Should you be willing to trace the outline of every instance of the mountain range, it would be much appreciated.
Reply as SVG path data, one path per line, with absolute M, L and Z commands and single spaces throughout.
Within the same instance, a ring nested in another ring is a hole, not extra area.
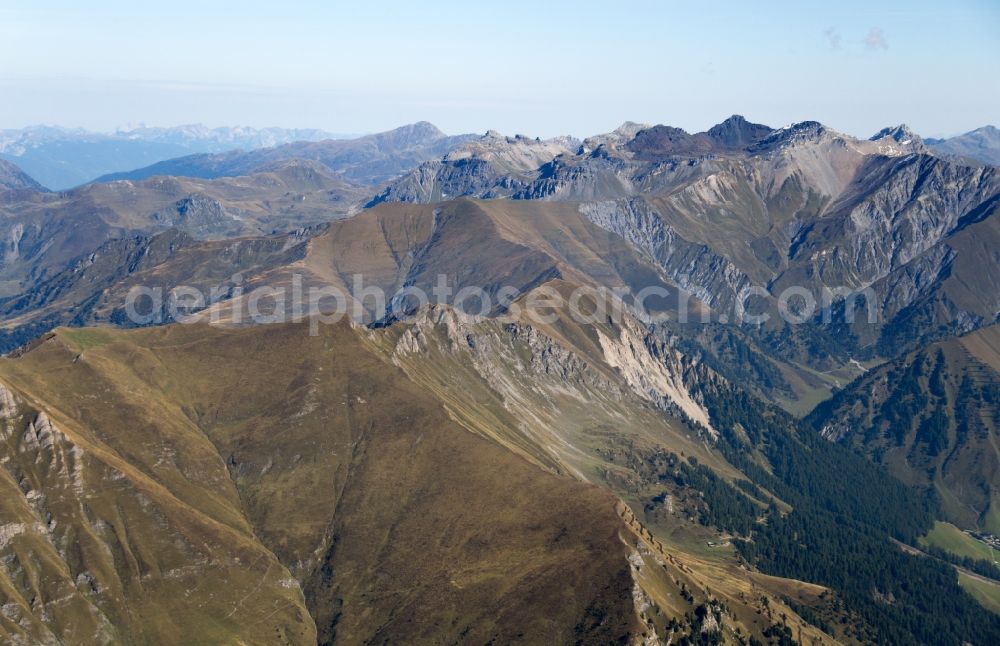
M 427 123 L 350 141 L 293 144 L 244 153 L 193 156 L 166 163 L 162 172 L 216 177 L 207 181 L 176 178 L 115 180 L 56 195 L 10 191 L 5 199 L 7 250 L 0 269 L 14 313 L 37 297 L 21 293 L 30 283 L 52 280 L 76 258 L 131 235 L 148 238 L 171 228 L 201 239 L 279 234 L 322 224 L 386 202 L 432 203 L 457 196 L 529 204 L 535 210 L 555 201 L 628 243 L 630 252 L 663 282 L 686 293 L 713 313 L 709 326 L 667 321 L 660 324 L 720 360 L 734 342 L 770 377 L 754 382 L 754 389 L 801 412 L 858 374 L 856 363 L 889 359 L 935 340 L 993 323 L 997 315 L 996 211 L 999 180 L 995 169 L 937 157 L 905 126 L 885 129 L 870 140 L 856 140 L 812 121 L 775 130 L 736 116 L 695 136 L 673 127 L 627 124 L 612 133 L 579 141 L 569 138 L 543 140 L 498 135 L 446 137 Z M 783 325 L 776 311 L 782 292 L 789 287 L 809 289 L 818 299 L 824 290 L 839 290 L 833 307 L 798 326 Z M 748 328 L 727 323 L 754 289 L 770 322 Z M 88 235 L 69 234 L 62 215 L 70 212 Z M 416 164 L 413 169 L 393 177 L 387 165 Z M 847 304 L 865 315 L 847 322 Z M 134 179 L 161 172 L 142 168 Z
M 635 123 L 590 138 L 444 134 L 426 122 L 356 139 L 288 142 L 265 148 L 184 155 L 52 194 L 11 164 L 0 166 L 0 396 L 0 485 L 7 488 L 0 526 L 0 631 L 13 643 L 625 643 L 992 643 L 1000 640 L 1000 569 L 977 555 L 1000 533 L 996 403 L 1000 397 L 1000 174 L 981 150 L 921 138 L 901 124 L 860 140 L 813 121 L 773 128 L 735 116 L 701 133 Z M 336 287 L 355 316 L 330 325 L 287 317 L 250 325 L 256 288 L 293 290 Z M 127 316 L 128 294 L 134 289 L 194 288 L 212 297 L 180 312 L 160 302 L 141 323 Z M 431 292 L 443 276 L 453 293 L 438 303 L 421 303 L 413 291 Z M 609 290 L 619 314 L 580 317 L 573 304 L 591 312 Z M 463 288 L 478 292 L 472 312 L 457 299 Z M 375 287 L 390 297 L 383 309 L 367 292 Z M 831 302 L 812 309 L 803 293 Z
M 315 141 L 344 136 L 313 129 L 301 129 L 230 127 L 212 128 L 195 124 L 168 128 L 138 126 L 119 129 L 112 133 L 97 133 L 84 130 L 42 126 L 34 126 L 17 130 L 0 130 L 0 159 L 15 163 L 42 184 L 53 190 L 62 190 L 81 185 L 111 172 L 127 170 L 188 153 L 211 152 L 268 147 L 295 141 Z
M 64 190 L 98 179 L 125 178 L 134 179 L 147 177 L 155 173 L 209 178 L 241 173 L 260 163 L 260 156 L 242 157 L 237 152 L 332 140 L 347 141 L 358 137 L 315 129 L 228 127 L 211 128 L 198 124 L 170 127 L 131 126 L 108 133 L 98 133 L 85 130 L 44 126 L 0 130 L 0 159 L 14 163 L 41 184 L 52 190 Z M 1000 135 L 994 126 L 986 126 L 952 138 L 924 140 L 927 149 L 941 156 L 984 165 L 1000 165 Z M 301 151 L 302 158 L 323 159 L 344 154 L 301 145 L 268 154 L 270 159 L 284 159 Z M 748 134 L 738 128 L 728 133 L 723 131 L 735 125 L 727 122 L 709 131 L 704 139 L 729 137 L 726 145 L 751 143 L 750 139 L 740 140 Z M 405 127 L 417 136 L 441 135 L 431 124 L 423 122 Z M 419 155 L 400 158 L 396 173 L 424 159 Z M 625 124 L 612 138 L 641 124 Z M 662 128 L 644 136 L 668 137 Z M 580 143 L 567 136 L 562 142 L 575 147 Z M 393 174 L 391 162 L 382 173 Z M 454 141 L 469 140 L 472 136 L 464 135 Z M 355 149 L 373 144 L 359 142 Z M 602 136 L 589 139 L 593 146 Z M 443 147 L 435 154 L 444 154 L 448 147 Z M 231 153 L 213 158 L 212 153 Z M 189 158 L 173 160 L 181 155 Z M 920 139 L 909 133 L 906 137 Z
M 246 175 L 268 165 L 293 159 L 305 159 L 315 161 L 344 174 L 348 179 L 367 184 L 376 184 L 394 177 L 403 171 L 422 161 L 439 156 L 470 139 L 471 135 L 447 136 L 429 122 L 420 122 L 392 130 L 354 139 L 293 142 L 273 147 L 247 151 L 236 150 L 217 154 L 199 154 L 168 160 L 135 170 L 103 176 L 98 181 L 112 181 L 120 179 L 138 180 L 160 175 L 169 175 L 204 178 L 214 178 Z

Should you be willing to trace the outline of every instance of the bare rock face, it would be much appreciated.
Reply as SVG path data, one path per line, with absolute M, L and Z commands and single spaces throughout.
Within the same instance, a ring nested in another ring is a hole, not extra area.
M 946 244 L 934 246 L 926 252 L 876 284 L 876 292 L 882 297 L 881 308 L 890 316 L 894 316 L 919 299 L 931 293 L 946 276 L 957 253 Z
M 579 142 L 569 136 L 545 140 L 528 138 L 522 135 L 507 137 L 491 130 L 480 138 L 469 142 L 444 155 L 440 160 L 426 162 L 392 183 L 369 202 L 369 206 L 384 202 L 432 202 L 463 196 L 475 196 L 485 198 L 507 197 L 524 192 L 538 168 L 560 155 L 569 154 L 579 147 Z
M 638 398 L 673 416 L 687 420 L 714 437 L 707 412 L 696 394 L 698 381 L 710 377 L 693 362 L 665 343 L 652 337 L 638 320 L 626 315 L 616 326 L 588 325 L 584 329 L 598 341 L 589 351 L 566 343 L 533 322 L 530 314 L 518 320 L 501 322 L 464 315 L 448 306 L 423 308 L 407 320 L 392 352 L 393 362 L 403 366 L 436 351 L 446 351 L 462 364 L 474 367 L 479 376 L 512 407 L 524 407 L 525 396 L 521 388 L 550 388 L 553 392 L 573 391 L 582 402 L 598 397 L 620 402 Z
M 997 310 L 993 294 L 998 284 L 982 242 L 999 238 L 991 222 L 1000 206 L 1000 177 L 993 168 L 978 168 L 951 163 L 926 154 L 920 139 L 904 126 L 885 130 L 871 141 L 854 140 L 812 121 L 777 130 L 750 147 L 751 157 L 739 164 L 702 164 L 702 173 L 662 196 L 654 190 L 629 199 L 584 202 L 579 209 L 595 224 L 612 231 L 655 259 L 675 283 L 714 309 L 726 311 L 754 285 L 764 288 L 775 298 L 787 287 L 804 287 L 819 295 L 823 289 L 860 291 L 874 288 L 880 316 L 872 329 L 857 332 L 869 340 L 896 325 L 895 318 L 903 315 L 918 340 L 942 324 L 959 331 L 991 322 Z M 936 320 L 912 327 L 919 318 L 902 314 L 923 299 L 943 303 L 943 308 L 926 307 Z M 973 299 L 961 294 L 945 296 L 960 281 L 984 285 Z M 963 277 L 947 282 L 957 272 Z
M 581 154 L 589 154 L 602 146 L 619 147 L 634 139 L 637 134 L 652 127 L 652 125 L 648 124 L 626 121 L 612 132 L 604 134 L 592 136 L 585 139 L 582 144 L 580 151 Z
M 691 422 L 699 428 L 707 431 L 709 437 L 713 438 L 718 435 L 712 428 L 708 413 L 689 387 L 687 381 L 691 376 L 689 360 L 666 345 L 653 339 L 636 324 L 626 324 L 618 328 L 617 338 L 597 330 L 597 335 L 607 363 L 621 374 L 625 381 L 639 396 L 651 401 L 660 408 Z
M 29 423 L 22 437 L 21 442 L 24 450 L 31 451 L 37 451 L 43 448 L 51 447 L 54 428 L 47 416 L 44 412 L 39 412 L 34 421 Z
M 829 210 L 822 223 L 812 229 L 797 246 L 795 256 L 809 262 L 820 277 L 830 276 L 825 282 L 840 281 L 851 287 L 864 287 L 904 265 L 957 231 L 987 215 L 1000 198 L 1000 178 L 995 169 L 974 169 L 956 166 L 928 156 L 913 156 L 896 159 L 874 158 L 860 171 L 861 180 Z M 825 249 L 830 251 L 822 256 L 816 254 Z
M 645 201 L 638 199 L 588 203 L 582 204 L 579 209 L 593 223 L 615 233 L 655 259 L 667 274 L 679 287 L 709 306 L 722 309 L 732 305 L 735 301 L 751 284 L 751 279 L 729 260 L 706 245 L 689 242 L 652 207 Z
M 193 195 L 180 200 L 170 209 L 159 212 L 152 216 L 154 221 L 165 227 L 180 228 L 191 231 L 196 235 L 204 237 L 232 234 L 239 230 L 239 216 L 230 212 L 221 201 L 198 195 Z
M 7 420 L 11 419 L 17 416 L 19 412 L 18 402 L 14 395 L 4 384 L 0 383 L 0 418 Z

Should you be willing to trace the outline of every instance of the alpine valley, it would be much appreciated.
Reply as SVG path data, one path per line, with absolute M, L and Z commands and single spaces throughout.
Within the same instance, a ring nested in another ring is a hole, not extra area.
M 60 130 L 4 131 L 0 178 L 0 540 L 0 635 L 10 644 L 998 644 L 1000 639 L 1000 399 L 1000 140 L 991 126 L 955 138 L 926 141 L 902 124 L 860 140 L 812 120 L 775 129 L 734 115 L 704 132 L 627 122 L 612 132 L 587 138 L 444 134 L 428 122 L 349 139 L 314 130 L 144 129 L 100 137 Z M 328 323 L 324 314 L 251 320 L 256 292 L 337 289 L 356 316 Z M 138 289 L 161 294 L 193 289 L 212 296 L 182 309 L 156 301 L 138 320 L 130 297 Z M 116 154 L 116 165 L 74 162 L 69 145 Z M 431 304 L 411 297 L 414 291 L 432 292 L 443 276 L 453 294 Z M 614 292 L 615 315 L 583 317 L 571 305 L 590 312 Z M 476 292 L 478 308 L 453 295 Z

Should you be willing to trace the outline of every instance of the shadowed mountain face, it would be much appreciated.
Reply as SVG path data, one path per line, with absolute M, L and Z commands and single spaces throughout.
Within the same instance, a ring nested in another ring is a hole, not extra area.
M 764 125 L 751 123 L 739 115 L 734 115 L 723 122 L 712 127 L 706 134 L 716 145 L 729 149 L 738 149 L 745 148 L 762 139 L 772 132 L 772 128 Z
M 1000 423 L 1000 327 L 995 325 L 955 339 L 935 343 L 870 371 L 811 413 L 809 420 L 827 438 L 859 448 L 904 481 L 918 487 L 930 487 L 936 492 L 948 520 L 960 526 L 1000 534 L 1000 455 L 997 448 Z
M 167 160 L 141 169 L 102 176 L 98 181 L 109 181 L 122 179 L 137 180 L 164 175 L 204 178 L 229 177 L 252 174 L 269 165 L 294 159 L 308 159 L 319 163 L 331 170 L 340 173 L 349 180 L 363 184 L 376 184 L 394 177 L 400 173 L 424 161 L 441 156 L 472 137 L 471 135 L 447 136 L 430 123 L 420 122 L 390 131 L 366 136 L 355 139 L 289 143 L 271 148 L 215 154 L 201 154 Z

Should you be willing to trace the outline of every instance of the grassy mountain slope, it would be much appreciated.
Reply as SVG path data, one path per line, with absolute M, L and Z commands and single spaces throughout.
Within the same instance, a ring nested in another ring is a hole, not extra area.
M 574 322 L 565 307 L 551 310 L 553 321 L 540 321 L 524 312 L 512 319 L 480 319 L 462 315 L 448 308 L 431 308 L 406 321 L 369 332 L 369 342 L 440 399 L 455 420 L 474 433 L 494 440 L 548 471 L 569 474 L 612 491 L 628 503 L 640 535 L 654 540 L 639 552 L 646 564 L 639 568 L 640 584 L 657 610 L 649 615 L 661 637 L 671 618 L 679 618 L 707 600 L 725 609 L 719 614 L 727 642 L 734 627 L 759 636 L 781 612 L 790 618 L 788 623 L 818 641 L 833 640 L 800 617 L 782 599 L 789 598 L 808 607 L 831 608 L 832 593 L 822 587 L 748 571 L 732 551 L 730 533 L 712 526 L 718 501 L 704 497 L 697 485 L 673 474 L 691 459 L 723 483 L 746 483 L 746 476 L 719 455 L 713 430 L 689 422 L 708 421 L 704 407 L 690 396 L 687 382 L 699 369 L 667 346 L 657 345 L 634 320 L 621 325 Z M 770 498 L 763 494 L 760 502 L 745 501 L 749 524 Z M 568 293 L 572 285 L 555 280 L 544 287 Z M 684 601 L 689 592 L 697 602 Z
M 261 621 L 246 642 L 277 632 L 293 642 L 309 641 L 313 625 L 320 642 L 477 639 L 606 641 L 709 632 L 730 643 L 739 635 L 774 636 L 783 623 L 813 640 L 858 642 L 892 634 L 905 643 L 939 625 L 948 642 L 961 631 L 920 607 L 922 595 L 874 583 L 898 596 L 900 606 L 885 611 L 825 569 L 783 568 L 770 560 L 797 523 L 820 523 L 811 548 L 822 563 L 836 563 L 845 547 L 861 545 L 854 561 L 868 569 L 886 558 L 924 582 L 924 592 L 952 599 L 952 614 L 960 619 L 974 602 L 958 593 L 957 583 L 916 557 L 899 556 L 887 536 L 922 533 L 924 518 L 910 495 L 860 458 L 797 429 L 791 417 L 763 406 L 646 334 L 639 324 L 578 323 L 559 313 L 553 320 L 462 318 L 448 308 L 380 329 L 330 325 L 310 337 L 307 323 L 227 329 L 185 324 L 121 332 L 105 327 L 60 331 L 0 366 L 0 380 L 16 398 L 39 411 L 74 445 L 120 470 L 126 484 L 156 493 L 127 520 L 126 553 L 143 554 L 150 514 L 169 501 L 171 515 L 155 524 L 158 538 L 180 549 L 179 528 L 198 521 L 216 528 L 221 538 L 198 546 L 209 556 L 240 546 L 263 557 L 225 560 L 237 572 L 218 579 L 237 581 L 200 610 L 191 627 L 245 608 Z M 54 567 L 69 574 L 83 598 L 120 630 L 142 631 L 163 643 L 183 640 L 146 618 L 162 585 L 160 551 L 131 561 L 67 552 L 64 533 L 112 521 L 96 503 L 62 518 L 46 503 L 59 493 L 75 511 L 82 496 L 120 509 L 117 490 L 91 490 L 101 479 L 73 481 L 73 467 L 21 494 L 24 507 L 39 519 L 32 529 L 53 547 Z M 21 605 L 25 622 L 48 627 L 53 593 L 40 583 L 35 603 Z M 30 598 L 17 574 L 41 547 L 25 545 L 10 567 L 11 590 Z M 25 480 L 17 469 L 45 462 L 17 448 L 8 453 L 13 482 Z M 873 517 L 869 511 L 892 494 L 894 514 Z M 238 583 L 246 568 L 258 573 L 249 589 Z M 212 629 L 235 636 L 241 631 L 223 622 Z M 121 596 L 111 595 L 107 581 L 120 581 Z M 21 434 L 46 445 L 51 434 Z M 96 554 L 107 554 L 103 535 L 96 538 Z M 86 617 L 66 619 L 79 631 Z M 755 562 L 771 577 L 745 568 Z M 21 532 L 8 545 L 22 547 Z
M 75 487 L 67 474 L 38 484 L 39 496 L 23 492 L 13 499 L 35 518 L 54 520 L 35 524 L 38 536 L 16 535 L 5 547 L 17 551 L 8 568 L 8 593 L 32 596 L 16 573 L 48 554 L 56 572 L 67 572 L 69 588 L 121 625 L 160 643 L 184 643 L 177 626 L 203 631 L 199 616 L 222 618 L 217 634 L 249 643 L 273 643 L 276 630 L 296 644 L 314 641 L 310 612 L 321 642 L 337 640 L 575 640 L 606 643 L 637 629 L 627 548 L 613 498 L 592 487 L 542 472 L 503 449 L 454 425 L 434 399 L 361 345 L 357 333 L 344 324 L 311 338 L 303 326 L 258 327 L 239 331 L 177 326 L 124 333 L 107 330 L 61 331 L 25 355 L 2 363 L 2 380 L 19 399 L 37 401 L 73 447 L 121 476 L 85 474 Z M 36 582 L 40 594 L 19 612 L 38 626 L 59 603 L 53 591 Z M 198 587 L 219 583 L 208 603 L 157 606 L 186 598 L 177 586 Z M 114 543 L 109 529 L 87 537 L 93 548 L 81 554 L 70 549 L 75 531 L 108 525 L 121 528 Z M 6 472 L 17 482 L 19 465 L 37 461 L 9 451 Z M 86 617 L 67 618 L 67 635 L 81 635 Z M 173 575 L 169 559 L 182 556 L 187 568 Z M 86 519 L 58 515 L 56 494 L 69 514 L 88 513 Z M 121 484 L 95 489 L 106 480 Z
M 255 537 L 223 461 L 205 435 L 175 407 L 144 387 L 123 401 L 119 388 L 128 387 L 107 372 L 108 365 L 73 359 L 99 337 L 83 335 L 53 338 L 28 359 L 4 362 L 4 428 L 2 484 L 4 491 L 4 566 L 0 578 L 5 609 L 2 632 L 12 643 L 177 643 L 239 639 L 247 643 L 311 643 L 316 635 L 301 594 L 286 568 Z

